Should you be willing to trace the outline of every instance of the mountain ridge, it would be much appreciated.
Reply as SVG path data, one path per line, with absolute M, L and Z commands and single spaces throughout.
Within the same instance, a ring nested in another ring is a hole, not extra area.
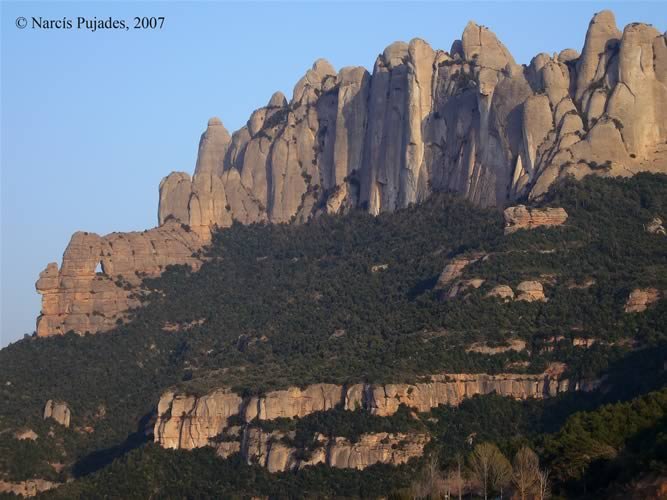
M 375 215 L 420 202 L 439 190 L 455 193 L 479 205 L 501 207 L 530 198 L 541 198 L 555 181 L 569 175 L 632 175 L 641 171 L 664 171 L 667 158 L 667 38 L 650 25 L 632 22 L 621 33 L 610 10 L 595 14 L 588 28 L 581 56 L 572 49 L 535 56 L 529 65 L 517 65 L 509 52 L 490 30 L 471 21 L 449 52 L 433 49 L 421 39 L 390 44 L 376 60 L 372 73 L 361 67 L 346 67 L 337 72 L 327 61 L 319 58 L 296 84 L 290 102 L 280 91 L 251 115 L 246 125 L 230 135 L 219 118 L 211 118 L 201 137 L 194 175 L 175 171 L 163 179 L 159 187 L 158 228 L 142 233 L 144 242 L 129 232 L 107 237 L 119 242 L 126 233 L 130 242 L 82 257 L 79 234 L 74 236 L 63 257 L 62 270 L 50 263 L 36 287 L 43 296 L 38 335 L 107 330 L 126 316 L 125 311 L 137 303 L 112 284 L 120 279 L 136 284 L 136 276 L 159 274 L 166 264 L 195 263 L 174 246 L 184 239 L 192 253 L 209 242 L 212 228 L 259 222 L 303 222 L 324 213 L 333 214 L 360 208 Z M 156 253 L 162 269 L 132 256 Z M 66 270 L 69 261 L 79 262 L 85 268 L 75 274 Z M 114 271 L 111 261 L 128 262 L 123 272 Z M 95 280 L 94 269 L 101 263 L 103 273 Z

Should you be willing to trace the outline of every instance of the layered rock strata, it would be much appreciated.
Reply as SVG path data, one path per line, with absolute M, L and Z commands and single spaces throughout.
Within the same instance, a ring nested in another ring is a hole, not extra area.
M 326 60 L 318 59 L 295 86 L 290 100 L 277 91 L 265 106 L 253 111 L 245 126 L 230 134 L 218 118 L 212 118 L 201 138 L 194 175 L 174 171 L 160 183 L 159 225 L 174 221 L 188 226 L 197 243 L 209 241 L 211 229 L 239 222 L 301 222 L 323 213 L 341 213 L 355 207 L 375 214 L 392 211 L 426 199 L 434 191 L 454 192 L 481 206 L 505 206 L 520 198 L 539 199 L 555 181 L 569 175 L 630 175 L 642 171 L 667 171 L 667 37 L 648 24 L 632 23 L 620 32 L 610 11 L 598 12 L 589 25 L 581 55 L 571 48 L 556 54 L 537 54 L 528 65 L 518 65 L 506 48 L 489 29 L 470 22 L 449 51 L 433 49 L 422 39 L 390 44 L 378 57 L 371 73 L 361 67 L 346 67 L 336 71 Z M 51 265 L 45 272 L 38 290 L 45 295 L 38 335 L 104 330 L 111 327 L 126 308 L 133 306 L 131 299 L 108 284 L 93 283 L 90 274 L 71 276 Z M 560 211 L 532 211 L 525 209 L 512 211 L 508 233 L 522 227 L 562 223 L 567 215 Z M 104 305 L 90 295 L 102 296 Z M 168 263 L 181 263 L 177 256 Z M 131 271 L 146 272 L 139 266 Z
M 567 212 L 562 208 L 546 208 L 542 209 L 538 208 L 528 208 L 523 205 L 506 208 L 504 212 L 505 224 L 505 234 L 511 234 L 521 229 L 532 229 L 543 226 L 557 226 L 561 225 L 567 220 L 568 216 Z
M 422 413 L 440 405 L 458 405 L 465 399 L 473 396 L 494 393 L 517 399 L 541 399 L 574 390 L 592 390 L 596 384 L 574 384 L 561 377 L 563 367 L 556 367 L 542 374 L 455 374 L 433 375 L 426 381 L 413 384 L 356 384 L 345 386 L 330 384 L 315 384 L 302 389 L 294 387 L 284 390 L 270 392 L 263 396 L 243 398 L 227 389 L 221 389 L 202 396 L 179 394 L 170 391 L 163 394 L 158 405 L 158 415 L 154 430 L 155 441 L 165 448 L 190 449 L 210 445 L 214 439 L 227 431 L 229 416 L 249 423 L 255 420 L 271 420 L 277 418 L 300 418 L 318 411 L 325 411 L 340 405 L 347 411 L 363 410 L 379 416 L 388 416 L 394 414 L 402 403 Z

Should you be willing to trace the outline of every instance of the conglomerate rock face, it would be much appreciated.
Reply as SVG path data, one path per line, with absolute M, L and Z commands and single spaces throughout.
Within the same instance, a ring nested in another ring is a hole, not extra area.
M 508 207 L 504 212 L 505 226 L 505 234 L 511 234 L 521 229 L 532 229 L 543 226 L 558 226 L 564 224 L 568 217 L 567 212 L 562 208 L 528 208 L 522 205 L 512 207 Z
M 43 415 L 43 419 L 51 418 L 61 425 L 68 428 L 71 422 L 71 411 L 67 403 L 59 401 L 48 400 L 45 405 Z
M 610 11 L 596 13 L 589 26 L 581 55 L 571 48 L 556 54 L 537 54 L 527 66 L 517 64 L 507 49 L 489 29 L 470 21 L 449 51 L 433 49 L 422 39 L 390 44 L 378 57 L 371 73 L 361 67 L 346 67 L 336 71 L 326 60 L 317 60 L 296 85 L 290 100 L 277 91 L 265 106 L 253 111 L 246 125 L 230 135 L 219 118 L 212 118 L 201 138 L 194 175 L 174 171 L 160 183 L 159 226 L 172 221 L 187 225 L 192 233 L 186 247 L 207 243 L 212 227 L 227 227 L 234 222 L 301 222 L 323 213 L 341 213 L 356 207 L 374 214 L 391 211 L 425 200 L 434 191 L 454 192 L 481 206 L 505 207 L 518 199 L 539 199 L 555 181 L 569 175 L 632 175 L 641 171 L 667 171 L 667 38 L 650 25 L 633 22 L 620 32 Z M 121 311 L 133 305 L 127 294 L 110 286 L 111 282 L 95 283 L 89 269 L 84 277 L 49 266 L 37 288 L 45 297 L 38 335 L 62 333 L 69 329 L 94 332 L 111 328 Z M 507 232 L 533 225 L 562 223 L 566 213 L 517 213 Z M 140 264 L 127 271 L 145 272 Z M 173 263 L 183 262 L 184 257 L 174 257 Z
M 132 296 L 133 288 L 140 284 L 142 277 L 159 275 L 166 266 L 172 264 L 187 264 L 197 268 L 201 261 L 192 254 L 202 246 L 202 241 L 196 233 L 184 229 L 179 222 L 171 221 L 161 227 L 142 232 L 122 233 L 113 233 L 103 237 L 93 233 L 78 232 L 73 235 L 63 257 L 62 265 L 59 270 L 57 263 L 50 263 L 41 274 L 36 284 L 37 291 L 42 295 L 42 310 L 37 322 L 37 336 L 63 334 L 71 330 L 81 333 L 111 329 L 128 309 L 139 305 L 138 300 Z
M 320 212 L 341 212 L 350 207 L 362 207 L 375 214 L 397 209 L 422 200 L 436 190 L 454 191 L 483 206 L 502 206 L 521 196 L 540 197 L 554 181 L 570 173 L 578 177 L 594 172 L 607 175 L 630 175 L 641 170 L 665 170 L 667 130 L 667 48 L 665 36 L 649 25 L 634 23 L 619 32 L 611 11 L 598 12 L 590 24 L 581 56 L 570 48 L 554 55 L 538 54 L 528 66 L 520 66 L 491 31 L 470 21 L 449 52 L 434 49 L 421 39 L 390 44 L 378 57 L 371 74 L 359 67 L 336 70 L 327 62 L 319 59 L 297 84 L 290 102 L 281 94 L 273 96 L 267 106 L 254 111 L 246 126 L 230 136 L 217 118 L 212 119 L 200 142 L 199 159 L 188 191 L 188 174 L 173 173 L 163 181 L 160 199 L 161 223 L 170 215 L 194 227 L 216 224 L 224 228 L 234 220 L 242 222 L 304 220 Z
M 421 433 L 390 433 L 384 432 L 363 434 L 354 442 L 344 437 L 334 437 L 328 438 L 320 434 L 315 437 L 316 446 L 309 454 L 307 458 L 296 448 L 287 444 L 293 436 L 279 431 L 267 432 L 252 427 L 244 430 L 239 442 L 223 442 L 216 445 L 217 454 L 225 459 L 238 451 L 249 464 L 256 464 L 267 468 L 271 472 L 278 472 L 301 469 L 305 467 L 321 464 L 337 468 L 352 468 L 361 470 L 378 463 L 393 465 L 405 464 L 412 458 L 421 457 L 424 447 L 430 440 L 428 435 Z
M 555 365 L 543 374 L 445 374 L 429 376 L 427 381 L 413 384 L 374 384 L 362 383 L 350 385 L 314 384 L 301 389 L 296 387 L 270 392 L 260 397 L 242 397 L 225 388 L 200 396 L 181 394 L 170 391 L 163 394 L 159 402 L 154 434 L 155 441 L 165 448 L 188 449 L 216 445 L 220 454 L 229 454 L 240 450 L 249 456 L 262 455 L 258 450 L 247 452 L 247 435 L 243 438 L 219 441 L 219 436 L 228 435 L 232 427 L 228 422 L 229 417 L 235 417 L 232 422 L 242 421 L 251 424 L 256 421 L 284 418 L 301 418 L 315 412 L 330 410 L 339 405 L 347 411 L 363 410 L 379 416 L 389 416 L 397 412 L 401 403 L 422 413 L 441 405 L 457 405 L 470 396 L 494 393 L 517 399 L 541 399 L 576 390 L 593 390 L 598 382 L 573 383 L 562 377 L 563 367 Z M 257 444 L 277 440 L 255 436 Z M 290 468 L 288 457 L 279 470 Z M 336 463 L 352 463 L 345 459 Z M 242 445 L 229 444 L 240 440 Z M 234 433 L 238 434 L 238 428 L 234 428 Z

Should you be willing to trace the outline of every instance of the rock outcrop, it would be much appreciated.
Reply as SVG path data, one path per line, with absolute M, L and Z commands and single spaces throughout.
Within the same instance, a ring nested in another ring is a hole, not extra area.
M 513 339 L 508 341 L 506 345 L 492 346 L 485 344 L 476 343 L 471 345 L 466 351 L 469 352 L 474 352 L 493 355 L 511 351 L 520 352 L 526 350 L 526 342 L 519 339 Z
M 113 233 L 103 237 L 93 233 L 78 232 L 73 235 L 63 257 L 62 265 L 59 270 L 57 263 L 50 263 L 41 274 L 36 284 L 37 291 L 42 295 L 42 310 L 37 322 L 37 336 L 63 334 L 71 330 L 80 333 L 93 333 L 111 328 L 124 318 L 128 309 L 138 306 L 139 302 L 132 294 L 145 276 L 158 276 L 169 264 L 187 264 L 196 269 L 202 261 L 192 255 L 202 246 L 202 241 L 196 233 L 184 229 L 180 223 L 171 221 L 160 227 L 143 232 Z
M 67 403 L 60 401 L 48 400 L 45 405 L 43 416 L 44 420 L 50 418 L 54 420 L 59 424 L 67 428 L 70 426 L 71 418 L 71 411 Z
M 523 301 L 531 302 L 536 301 L 546 301 L 542 284 L 538 281 L 523 281 L 517 285 L 517 295 L 516 300 Z
M 510 286 L 506 285 L 497 285 L 488 292 L 487 297 L 496 297 L 502 300 L 513 300 L 515 296 L 514 292 Z
M 260 420 L 272 420 L 279 417 L 288 418 L 299 418 L 314 412 L 333 409 L 342 399 L 342 386 L 331 384 L 314 384 L 302 389 L 291 387 L 285 390 L 273 391 L 263 396 L 250 398 L 245 409 L 244 420 L 248 422 L 256 418 Z
M 521 229 L 533 229 L 542 226 L 557 226 L 561 225 L 567 220 L 568 214 L 563 208 L 546 208 L 542 209 L 536 208 L 528 208 L 523 205 L 508 208 L 504 210 L 505 225 L 505 234 L 511 234 Z
M 352 468 L 361 470 L 371 465 L 379 463 L 393 465 L 405 464 L 412 458 L 422 456 L 424 447 L 430 440 L 428 435 L 421 433 L 372 433 L 362 434 L 355 442 L 343 437 L 328 438 L 320 434 L 314 437 L 317 446 L 307 454 L 289 444 L 295 435 L 278 431 L 266 432 L 254 427 L 248 427 L 243 432 L 238 441 L 228 441 L 216 444 L 217 455 L 226 458 L 239 451 L 248 464 L 256 464 L 267 468 L 271 473 L 302 469 L 306 467 L 321 464 L 337 468 Z
M 438 278 L 435 288 L 437 290 L 447 289 L 456 279 L 460 277 L 465 267 L 483 258 L 484 254 L 477 253 L 469 256 L 455 257 L 447 264 Z
M 547 301 L 542 283 L 538 281 L 530 280 L 521 282 L 516 286 L 516 296 L 513 289 L 507 285 L 498 285 L 494 287 L 487 293 L 486 297 L 495 297 L 505 301 L 517 300 L 519 301 L 532 302 L 536 301 L 545 302 Z
M 276 92 L 266 105 L 253 112 L 244 126 L 230 135 L 218 118 L 212 118 L 201 138 L 194 175 L 174 171 L 160 183 L 159 226 L 171 221 L 188 226 L 195 241 L 183 242 L 187 247 L 209 241 L 211 228 L 224 228 L 235 222 L 303 222 L 322 213 L 340 213 L 356 206 L 373 214 L 392 211 L 426 199 L 434 191 L 454 192 L 481 206 L 504 207 L 519 199 L 540 199 L 554 182 L 569 175 L 632 175 L 641 171 L 667 171 L 667 44 L 665 36 L 648 24 L 632 23 L 620 32 L 610 11 L 602 11 L 591 20 L 581 55 L 571 48 L 554 55 L 537 54 L 527 66 L 518 65 L 504 45 L 489 29 L 470 22 L 449 52 L 434 49 L 421 39 L 390 44 L 378 57 L 371 73 L 360 67 L 346 67 L 337 72 L 326 60 L 317 60 L 295 86 L 290 100 Z M 108 284 L 93 283 L 88 270 L 86 276 L 64 274 L 64 269 L 47 268 L 37 288 L 45 295 L 38 335 L 62 333 L 69 329 L 94 332 L 110 328 L 131 303 L 128 297 Z M 567 216 L 562 209 L 532 210 L 519 207 L 509 210 L 508 233 L 523 227 L 562 224 Z M 169 263 L 180 263 L 184 259 L 165 253 Z M 128 271 L 147 272 L 139 265 Z
M 326 461 L 327 465 L 338 468 L 345 468 L 364 469 L 369 466 L 378 463 L 396 465 L 407 463 L 411 458 L 420 457 L 423 453 L 424 446 L 428 443 L 429 437 L 424 434 L 396 434 L 383 432 L 383 433 L 362 434 L 357 442 L 352 442 L 346 438 L 338 437 L 333 439 L 329 446 Z
M 638 288 L 633 290 L 632 290 L 626 302 L 624 309 L 625 313 L 632 313 L 643 312 L 652 304 L 656 302 L 660 299 L 661 295 L 660 291 L 655 288 Z
M 227 427 L 227 421 L 230 416 L 238 415 L 241 410 L 242 398 L 226 389 L 221 389 L 201 397 L 197 397 L 169 392 L 162 395 L 158 405 L 158 417 L 155 427 L 155 437 L 159 436 L 159 442 L 164 448 L 191 449 L 208 445 L 210 439 L 221 433 L 223 429 Z
M 394 414 L 402 403 L 422 413 L 440 405 L 459 405 L 464 399 L 477 395 L 495 393 L 517 399 L 541 399 L 574 390 L 591 390 L 595 384 L 578 384 L 562 378 L 562 367 L 555 367 L 542 374 L 444 374 L 430 376 L 426 381 L 413 384 L 367 384 L 363 383 L 346 386 L 331 384 L 315 384 L 302 389 L 294 387 L 283 390 L 269 392 L 263 396 L 243 398 L 227 389 L 220 389 L 202 396 L 196 396 L 166 392 L 159 401 L 157 419 L 154 430 L 155 441 L 164 447 L 190 449 L 213 444 L 218 437 L 226 433 L 230 427 L 229 418 L 235 417 L 249 423 L 255 420 L 272 420 L 278 418 L 301 418 L 314 412 L 329 410 L 340 404 L 347 411 L 363 410 L 379 416 L 388 416 Z
M 447 299 L 455 298 L 465 291 L 471 289 L 478 289 L 484 284 L 485 280 L 480 278 L 471 278 L 473 279 L 461 280 L 457 281 L 452 285 L 447 293 Z
M 40 493 L 57 487 L 62 484 L 42 479 L 29 479 L 29 480 L 18 482 L 12 482 L 0 480 L 0 494 L 6 494 L 15 495 L 23 497 L 34 497 Z
M 17 430 L 14 434 L 15 439 L 20 440 L 29 440 L 33 441 L 37 440 L 39 436 L 33 430 L 28 428 L 29 429 L 21 429 Z
M 647 233 L 659 235 L 667 236 L 667 229 L 664 227 L 663 222 L 659 217 L 655 217 L 646 225 L 645 229 Z

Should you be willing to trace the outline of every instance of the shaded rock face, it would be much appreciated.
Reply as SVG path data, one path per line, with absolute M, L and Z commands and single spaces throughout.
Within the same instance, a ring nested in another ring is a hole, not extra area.
M 428 381 L 414 384 L 356 384 L 345 386 L 330 384 L 315 384 L 302 389 L 293 387 L 288 389 L 270 392 L 263 396 L 243 398 L 227 389 L 220 389 L 200 397 L 169 392 L 162 395 L 158 405 L 158 415 L 154 430 L 155 441 L 164 447 L 190 449 L 213 444 L 217 437 L 227 432 L 229 426 L 228 417 L 237 417 L 248 423 L 254 420 L 272 420 L 278 418 L 301 418 L 314 412 L 329 410 L 340 404 L 347 411 L 363 410 L 379 416 L 388 416 L 394 414 L 402 403 L 423 413 L 440 405 L 458 405 L 465 399 L 473 396 L 493 393 L 517 399 L 545 398 L 573 390 L 592 390 L 596 385 L 581 386 L 561 377 L 562 369 L 548 371 L 542 374 L 448 374 L 431 376 Z
M 139 285 L 143 276 L 157 276 L 169 264 L 187 264 L 195 268 L 200 265 L 200 260 L 192 255 L 203 243 L 196 233 L 183 229 L 180 224 L 171 221 L 161 227 L 142 232 L 122 233 L 113 233 L 103 237 L 93 233 L 78 232 L 73 235 L 63 257 L 61 268 L 55 263 L 50 263 L 41 274 L 36 284 L 37 291 L 42 295 L 42 310 L 37 322 L 37 336 L 63 334 L 71 330 L 80 333 L 93 333 L 112 328 L 119 319 L 123 319 L 128 308 L 139 306 L 138 300 L 131 297 L 133 287 Z
M 523 205 L 508 208 L 504 210 L 505 228 L 505 234 L 511 234 L 521 229 L 532 229 L 543 226 L 557 226 L 561 225 L 567 220 L 568 216 L 567 212 L 562 208 L 528 208 Z
M 438 278 L 435 288 L 437 290 L 446 288 L 454 282 L 462 273 L 465 267 L 483 258 L 484 254 L 477 253 L 470 256 L 464 257 L 456 257 L 449 262 L 445 267 L 443 271 Z
M 454 192 L 481 206 L 505 206 L 519 198 L 539 199 L 555 181 L 569 175 L 630 175 L 642 171 L 667 171 L 667 44 L 665 36 L 647 24 L 633 23 L 620 32 L 610 11 L 602 11 L 591 20 L 581 56 L 569 48 L 556 55 L 538 54 L 527 67 L 518 65 L 498 38 L 488 29 L 471 22 L 449 52 L 434 49 L 421 39 L 390 44 L 377 58 L 371 74 L 362 67 L 346 67 L 337 72 L 326 60 L 317 60 L 296 85 L 289 101 L 280 92 L 273 95 L 267 104 L 252 113 L 246 125 L 230 135 L 219 118 L 212 118 L 201 138 L 194 175 L 174 171 L 160 183 L 158 222 L 161 227 L 172 221 L 190 226 L 191 235 L 183 238 L 185 247 L 198 246 L 209 242 L 212 227 L 226 228 L 234 222 L 302 222 L 323 213 L 341 213 L 356 207 L 377 215 L 423 201 L 434 191 Z M 125 292 L 80 276 L 65 282 L 63 271 L 48 267 L 37 290 L 45 295 L 38 335 L 62 333 L 69 329 L 94 332 L 109 329 L 132 303 Z M 567 215 L 563 211 L 514 210 L 507 231 L 562 223 Z M 174 256 L 169 263 L 183 263 L 184 257 Z M 132 271 L 145 272 L 139 264 Z
M 461 280 L 454 283 L 447 293 L 447 299 L 455 298 L 467 290 L 480 288 L 484 284 L 485 280 L 480 278 L 472 278 L 474 279 Z
M 625 304 L 624 311 L 628 313 L 644 312 L 650 305 L 658 301 L 661 296 L 661 292 L 655 288 L 638 288 L 633 290 L 632 290 Z
M 266 432 L 258 428 L 246 428 L 239 441 L 225 442 L 216 445 L 217 455 L 226 458 L 239 451 L 248 464 L 255 464 L 265 467 L 272 473 L 299 469 L 320 464 L 324 464 L 330 467 L 364 469 L 371 465 L 379 463 L 393 465 L 399 465 L 407 462 L 412 458 L 421 456 L 429 438 L 426 434 L 380 433 L 370 433 L 361 435 L 355 443 L 343 437 L 328 438 L 320 434 L 315 439 L 318 445 L 305 459 L 301 450 L 288 445 L 289 439 L 294 437 L 292 433 L 286 434 L 278 431 Z
M 442 296 L 447 299 L 454 298 L 468 289 L 478 289 L 486 280 L 477 278 L 463 280 L 458 279 L 463 272 L 464 268 L 473 263 L 488 257 L 481 253 L 476 253 L 466 257 L 457 257 L 451 260 L 445 267 L 438 279 L 434 288 L 435 290 L 446 291 L 446 295 Z
M 59 401 L 48 400 L 45 405 L 43 416 L 44 419 L 51 418 L 61 425 L 68 428 L 70 426 L 71 418 L 71 412 L 67 403 Z

